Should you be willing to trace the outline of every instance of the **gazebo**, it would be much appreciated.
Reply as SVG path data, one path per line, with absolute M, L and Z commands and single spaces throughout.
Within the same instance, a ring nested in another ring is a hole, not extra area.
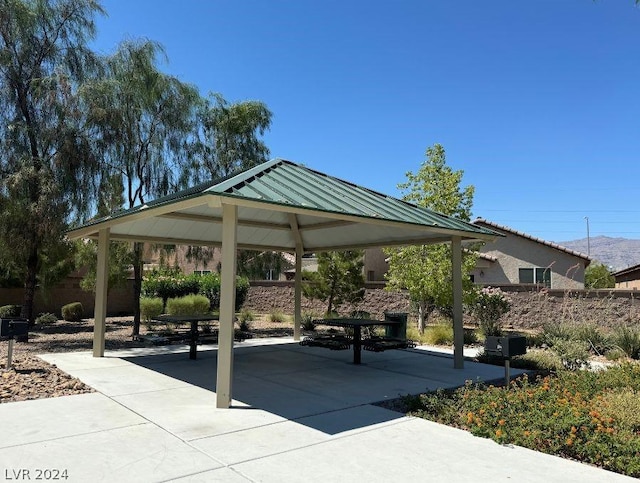
M 93 238 L 98 240 L 98 252 L 93 349 L 93 357 L 104 357 L 108 265 L 108 249 L 110 240 L 201 246 L 221 246 L 221 274 L 220 321 L 216 391 L 218 408 L 228 408 L 232 402 L 234 314 L 237 249 L 268 250 L 295 253 L 294 340 L 299 340 L 301 315 L 301 260 L 304 253 L 336 250 L 441 243 L 452 243 L 454 311 L 454 368 L 463 368 L 462 277 L 462 241 L 491 241 L 497 236 L 493 231 L 444 215 L 336 178 L 283 159 L 275 159 L 249 169 L 92 221 L 69 231 L 69 239 Z

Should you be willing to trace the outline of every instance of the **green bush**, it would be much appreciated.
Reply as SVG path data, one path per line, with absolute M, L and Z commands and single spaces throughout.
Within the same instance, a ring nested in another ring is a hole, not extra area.
M 159 297 L 140 297 L 140 309 L 142 319 L 147 322 L 163 313 L 163 300 Z
M 17 317 L 19 317 L 21 312 L 21 305 L 3 305 L 5 306 L 0 306 L 0 318 Z
M 199 293 L 207 297 L 210 301 L 210 306 L 211 310 L 218 310 L 220 305 L 220 275 L 216 272 L 210 272 L 212 273 L 202 274 L 199 279 Z
M 353 310 L 349 315 L 350 318 L 359 319 L 369 319 L 371 318 L 371 314 L 369 312 L 361 310 Z
M 574 328 L 574 338 L 584 342 L 588 345 L 590 351 L 598 355 L 604 355 L 611 347 L 611 343 L 609 339 L 599 327 L 592 323 L 581 325 L 579 325 Z
M 425 342 L 430 345 L 449 345 L 453 344 L 454 340 L 453 327 L 448 324 L 439 324 L 432 326 L 425 328 Z
M 316 323 L 314 321 L 320 317 L 316 313 L 312 312 L 305 312 L 301 314 L 301 328 L 306 331 L 314 331 L 316 327 Z
M 155 269 L 144 276 L 142 287 L 142 295 L 148 297 L 160 297 L 166 305 L 168 298 L 176 298 L 191 294 L 197 294 L 200 290 L 200 275 L 196 274 L 185 275 L 176 268 L 164 268 Z
M 586 342 L 579 340 L 554 339 L 551 349 L 561 359 L 562 363 L 567 370 L 574 371 L 584 367 L 589 368 L 589 347 Z
M 464 334 L 463 332 L 464 337 L 463 342 L 466 345 L 474 345 L 478 343 L 480 339 L 479 340 L 478 332 L 474 329 L 464 329 Z
M 58 317 L 56 315 L 49 313 L 41 313 L 35 320 L 35 324 L 42 326 L 48 325 L 52 325 L 58 321 Z
M 202 315 L 208 313 L 210 308 L 210 302 L 208 298 L 202 295 L 191 294 L 181 297 L 168 299 L 166 306 L 166 313 L 173 315 L 179 316 Z
M 287 316 L 279 309 L 272 309 L 269 315 L 269 321 L 277 323 L 284 322 L 287 320 Z
M 83 316 L 83 308 L 81 302 L 73 302 L 75 303 L 70 303 L 63 306 L 61 310 L 63 320 L 68 321 L 72 321 L 76 322 L 81 320 Z
M 640 359 L 640 328 L 623 325 L 616 328 L 613 335 L 613 342 L 614 346 L 620 349 L 629 357 L 633 359 Z
M 249 331 L 251 328 L 251 324 L 255 319 L 255 315 L 251 310 L 247 309 L 242 309 L 239 315 L 239 327 L 241 331 Z
M 498 288 L 484 287 L 475 295 L 475 301 L 470 307 L 470 311 L 477 321 L 482 332 L 486 336 L 498 336 L 502 335 L 500 319 L 505 314 L 511 309 L 511 301 L 503 291 Z
M 236 311 L 240 310 L 245 301 L 247 297 L 250 286 L 248 278 L 239 276 L 236 279 L 236 286 L 235 309 Z
M 550 346 L 557 340 L 570 340 L 575 337 L 573 327 L 566 323 L 558 321 L 552 321 L 554 322 L 549 322 L 543 325 L 542 336 L 544 343 Z
M 549 350 L 532 350 L 522 355 L 511 358 L 511 367 L 523 369 L 534 370 L 549 372 L 557 372 L 563 370 L 564 366 L 560 357 L 555 353 Z M 504 361 L 500 357 L 500 365 L 504 365 Z

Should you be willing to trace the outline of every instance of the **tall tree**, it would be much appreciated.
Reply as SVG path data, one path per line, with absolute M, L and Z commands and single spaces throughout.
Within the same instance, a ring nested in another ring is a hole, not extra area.
M 220 178 L 237 171 L 249 168 L 267 161 L 270 153 L 269 149 L 261 138 L 271 125 L 272 113 L 262 101 L 246 101 L 230 103 L 219 94 L 213 94 L 203 105 L 200 111 L 201 133 L 201 156 L 196 173 L 207 180 Z
M 160 71 L 158 64 L 163 51 L 159 44 L 146 40 L 122 42 L 115 54 L 105 59 L 104 76 L 84 85 L 82 93 L 86 103 L 89 107 L 88 115 L 105 168 L 105 177 L 119 176 L 123 183 L 125 206 L 129 208 L 145 203 L 148 199 L 166 195 L 178 188 L 180 179 L 186 179 L 183 173 L 194 153 L 194 138 L 197 128 L 197 109 L 202 101 L 196 89 Z M 140 322 L 139 302 L 142 280 L 142 243 L 135 243 L 133 248 L 134 292 L 134 318 L 133 335 L 139 334 Z
M 451 252 L 450 245 L 436 245 L 411 246 L 400 248 L 389 248 L 384 251 L 389 258 L 388 289 L 394 290 L 407 289 L 418 310 L 418 329 L 423 332 L 428 318 L 437 307 L 447 312 L 451 310 L 453 298 Z M 474 190 L 473 186 L 460 187 L 464 171 L 453 171 L 446 163 L 445 150 L 439 143 L 426 149 L 426 159 L 417 173 L 407 172 L 407 182 L 398 185 L 404 193 L 403 199 L 443 214 L 467 221 L 470 219 Z M 463 271 L 468 274 L 475 267 L 475 256 L 466 252 L 463 261 Z M 471 284 L 469 276 L 463 276 L 463 282 L 468 290 Z
M 592 289 L 615 288 L 615 278 L 606 266 L 601 263 L 593 262 L 586 268 L 584 277 L 585 283 L 584 281 L 585 288 Z
M 306 281 L 303 287 L 303 292 L 306 297 L 321 300 L 327 303 L 327 314 L 329 315 L 335 312 L 342 303 L 356 303 L 362 300 L 365 295 L 363 270 L 364 260 L 364 252 L 360 250 L 324 252 L 318 255 L 318 272 L 304 272 Z
M 263 102 L 253 100 L 230 103 L 220 94 L 212 94 L 201 106 L 199 112 L 200 137 L 199 148 L 199 156 L 193 160 L 192 168 L 185 173 L 189 178 L 187 183 L 215 180 L 268 161 L 270 152 L 262 137 L 271 125 L 272 113 Z M 238 274 L 252 278 L 263 279 L 268 269 L 279 271 L 288 263 L 281 252 L 238 250 Z M 206 262 L 213 258 L 213 247 L 189 247 L 186 258 Z
M 90 145 L 82 129 L 82 112 L 76 93 L 78 85 L 95 64 L 87 43 L 95 34 L 94 15 L 104 13 L 96 0 L 0 0 L 0 228 L 0 266 L 24 280 L 24 296 L 22 316 L 34 322 L 33 301 L 37 285 L 53 281 L 51 274 L 60 272 L 59 257 L 66 255 L 69 247 L 64 240 L 64 232 L 71 217 L 82 218 L 91 209 L 93 178 L 97 164 L 91 154 Z

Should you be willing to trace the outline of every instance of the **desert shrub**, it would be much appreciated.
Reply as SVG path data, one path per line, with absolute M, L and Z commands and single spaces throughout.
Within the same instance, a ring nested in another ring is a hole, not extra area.
M 140 308 L 141 316 L 144 321 L 148 322 L 155 317 L 163 313 L 163 300 L 159 297 L 140 297 Z
M 527 348 L 537 348 L 542 347 L 545 343 L 544 335 L 541 333 L 525 333 Z
M 350 312 L 349 316 L 350 318 L 361 319 L 370 319 L 372 315 L 368 312 L 363 310 L 355 310 L 351 312 Z
M 269 321 L 277 323 L 284 322 L 288 319 L 287 318 L 285 314 L 284 314 L 282 310 L 273 308 L 269 314 Z
M 83 316 L 83 308 L 81 302 L 74 302 L 65 305 L 61 308 L 61 312 L 63 320 L 68 321 L 80 321 Z
M 239 326 L 240 330 L 245 331 L 249 331 L 251 327 L 251 323 L 255 320 L 255 315 L 251 310 L 247 309 L 243 309 L 239 315 Z
M 168 314 L 180 316 L 197 315 L 205 314 L 209 312 L 210 303 L 208 298 L 202 295 L 191 294 L 182 297 L 167 299 L 166 310 Z
M 612 361 L 618 361 L 622 359 L 627 357 L 627 354 L 621 349 L 617 347 L 612 348 L 606 352 L 605 356 L 607 360 Z
M 479 341 L 478 332 L 474 329 L 464 329 L 464 342 L 462 342 L 466 345 L 473 345 L 478 343 Z
M 313 312 L 305 312 L 301 314 L 301 328 L 307 331 L 311 331 L 315 330 L 316 326 L 315 320 L 318 319 L 318 315 Z
M 544 343 L 550 346 L 557 340 L 571 340 L 574 336 L 574 331 L 572 326 L 567 323 L 558 321 L 553 321 L 543 324 L 541 336 Z
M 418 329 L 415 325 L 408 325 L 406 335 L 408 340 L 409 339 L 415 341 L 420 344 L 426 344 L 426 338 L 424 333 L 420 333 Z
M 612 339 L 614 345 L 625 353 L 629 357 L 633 359 L 640 359 L 640 328 L 623 325 L 617 327 L 614 331 Z
M 3 305 L 5 306 L 0 306 L 0 318 L 17 317 L 19 317 L 21 312 L 21 306 L 19 305 Z
M 553 372 L 557 372 L 564 369 L 564 366 L 560 357 L 552 351 L 548 350 L 532 350 L 522 355 L 511 358 L 511 367 L 522 369 Z
M 453 327 L 448 324 L 438 324 L 436 325 L 427 327 L 425 330 L 425 343 L 432 345 L 448 345 L 453 344 L 454 338 L 453 331 Z
M 55 324 L 58 320 L 58 318 L 56 315 L 49 313 L 42 313 L 38 315 L 35 320 L 35 324 L 42 326 Z
M 563 365 L 567 370 L 574 371 L 585 367 L 589 368 L 589 357 L 590 357 L 588 344 L 583 341 L 579 340 L 556 339 L 553 342 L 551 350 L 561 359 Z
M 500 319 L 511 309 L 511 300 L 500 288 L 484 287 L 476 294 L 474 303 L 469 307 L 471 313 L 475 318 L 479 325 L 480 329 L 485 336 L 498 336 L 502 335 L 502 331 Z
M 573 329 L 574 338 L 588 344 L 590 351 L 598 355 L 602 355 L 611 348 L 611 342 L 604 332 L 596 325 L 592 323 L 588 323 L 586 324 L 578 325 Z

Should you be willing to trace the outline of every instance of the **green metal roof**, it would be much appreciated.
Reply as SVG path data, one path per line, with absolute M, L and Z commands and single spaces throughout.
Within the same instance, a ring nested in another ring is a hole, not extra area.
M 251 248 L 291 250 L 295 247 L 296 237 L 291 231 L 298 231 L 306 251 L 374 246 L 432 243 L 449 240 L 451 236 L 460 236 L 464 239 L 493 239 L 497 234 L 488 229 L 432 211 L 282 159 L 276 159 L 233 175 L 160 198 L 146 204 L 96 220 L 70 231 L 69 236 L 73 238 L 95 236 L 99 229 L 109 227 L 112 238 L 180 244 L 219 244 L 221 237 L 221 203 L 238 205 L 238 245 Z

